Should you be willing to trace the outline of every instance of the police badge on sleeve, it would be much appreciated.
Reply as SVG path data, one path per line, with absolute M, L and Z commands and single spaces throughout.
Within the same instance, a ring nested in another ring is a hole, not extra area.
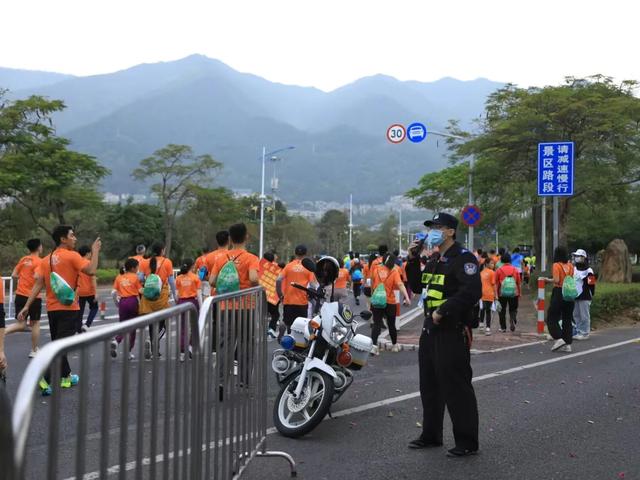
M 464 270 L 467 275 L 474 275 L 477 273 L 478 269 L 477 265 L 473 263 L 467 263 L 465 264 L 464 265 Z

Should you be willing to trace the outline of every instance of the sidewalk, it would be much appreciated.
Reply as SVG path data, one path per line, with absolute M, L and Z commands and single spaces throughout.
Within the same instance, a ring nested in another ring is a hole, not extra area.
M 537 311 L 534 303 L 537 299 L 537 289 L 527 290 L 525 286 L 519 305 L 517 327 L 515 332 L 500 333 L 498 316 L 497 312 L 493 312 L 491 325 L 492 335 L 486 336 L 483 329 L 474 329 L 472 352 L 478 353 L 545 340 L 544 336 L 537 335 Z M 418 345 L 423 323 L 423 315 L 420 310 L 416 310 L 411 317 L 410 321 L 399 328 L 398 337 L 398 342 L 406 350 L 416 349 Z

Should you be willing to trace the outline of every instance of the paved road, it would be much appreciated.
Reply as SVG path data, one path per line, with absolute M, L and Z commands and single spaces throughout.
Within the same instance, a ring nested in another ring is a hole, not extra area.
M 421 405 L 416 393 L 417 379 L 416 352 L 386 353 L 372 360 L 334 410 L 347 412 L 333 419 L 327 419 L 311 434 L 299 440 L 286 439 L 276 433 L 268 437 L 269 449 L 288 451 L 298 460 L 299 478 L 319 480 L 334 478 L 337 471 L 342 478 L 387 479 L 447 479 L 456 478 L 497 479 L 640 479 L 640 328 L 626 328 L 600 332 L 587 342 L 576 344 L 572 355 L 551 353 L 547 343 L 494 353 L 473 356 L 474 376 L 480 411 L 481 453 L 475 457 L 464 459 L 447 459 L 444 450 L 414 451 L 407 449 L 407 442 L 420 434 L 417 422 L 421 422 Z M 281 459 L 256 459 L 247 470 L 246 479 L 286 479 L 287 465 Z M 445 446 L 453 446 L 450 422 L 446 417 Z M 596 351 L 601 347 L 631 340 L 637 340 L 622 346 Z
M 342 478 L 482 478 L 491 479 L 510 478 L 595 479 L 640 478 L 640 343 L 634 342 L 601 350 L 594 350 L 640 337 L 640 327 L 597 332 L 590 341 L 575 344 L 573 355 L 550 353 L 548 344 L 536 344 L 509 350 L 472 356 L 481 416 L 481 454 L 472 459 L 450 460 L 444 457 L 444 450 L 416 452 L 406 449 L 407 442 L 418 435 L 421 412 L 417 389 L 417 352 L 384 352 L 356 375 L 355 383 L 334 407 L 335 419 L 326 418 L 312 434 L 300 440 L 285 439 L 270 429 L 268 448 L 290 452 L 298 462 L 299 477 L 306 479 L 333 478 L 339 471 Z M 48 411 L 52 400 L 38 397 L 29 444 L 29 478 L 39 478 L 46 468 L 40 461 L 45 450 Z M 27 359 L 29 334 L 18 334 L 8 338 L 7 349 L 11 366 L 8 385 L 10 394 L 14 395 Z M 246 479 L 287 479 L 287 465 L 282 459 L 255 459 L 246 471 Z M 63 454 L 60 478 L 67 478 L 73 470 L 71 458 L 76 433 L 74 421 L 62 422 L 60 435 Z M 96 348 L 90 351 L 89 399 L 92 406 L 101 396 L 102 361 L 100 351 Z M 89 464 L 99 457 L 99 427 L 90 417 L 86 447 Z M 76 393 L 63 392 L 65 405 L 72 415 L 78 408 Z M 269 427 L 272 405 L 278 386 L 270 374 L 269 397 Z M 110 465 L 117 464 L 118 429 L 114 429 Z M 117 386 L 122 364 L 119 358 L 113 368 L 113 384 Z M 446 420 L 445 445 L 453 445 L 448 419 Z M 112 428 L 118 425 L 120 410 L 115 408 L 112 415 Z M 134 451 L 135 438 L 131 429 L 127 451 Z M 136 405 L 131 405 L 131 418 L 135 418 Z M 76 369 L 79 361 L 76 357 L 70 361 Z M 117 397 L 122 393 L 115 389 L 110 393 Z M 140 361 L 130 366 L 136 372 Z

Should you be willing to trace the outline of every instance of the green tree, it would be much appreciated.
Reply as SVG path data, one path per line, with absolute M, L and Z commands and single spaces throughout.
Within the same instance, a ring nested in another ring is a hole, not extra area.
M 166 250 L 169 254 L 171 250 L 176 218 L 187 202 L 193 200 L 195 196 L 196 187 L 210 185 L 213 181 L 215 172 L 221 168 L 222 164 L 214 159 L 210 154 L 195 155 L 191 146 L 170 144 L 156 151 L 153 155 L 142 160 L 139 167 L 132 172 L 133 179 L 140 181 L 157 181 L 151 185 L 151 192 L 157 196 L 163 215 Z
M 338 210 L 329 210 L 323 216 L 316 226 L 317 236 L 320 242 L 323 253 L 339 257 L 343 255 L 347 251 L 348 245 L 348 228 L 349 222 L 347 214 Z
M 479 134 L 472 138 L 453 121 L 448 129 L 453 133 L 468 137 L 465 141 L 450 141 L 451 167 L 422 177 L 417 187 L 407 193 L 421 206 L 432 209 L 448 208 L 458 210 L 464 206 L 470 155 L 475 157 L 473 183 L 476 200 L 486 214 L 485 221 L 489 224 L 503 225 L 519 218 L 528 218 L 532 228 L 536 249 L 540 252 L 541 238 L 541 203 L 537 195 L 537 146 L 539 142 L 564 140 L 575 142 L 575 196 L 561 198 L 559 208 L 560 242 L 566 244 L 570 237 L 570 215 L 575 201 L 588 205 L 604 204 L 617 205 L 629 198 L 632 185 L 640 180 L 640 100 L 633 95 L 636 81 L 625 81 L 615 85 L 611 78 L 598 75 L 584 79 L 567 78 L 565 85 L 523 89 L 508 85 L 492 94 L 487 101 L 485 118 L 478 124 Z
M 56 136 L 51 119 L 52 114 L 63 110 L 66 106 L 60 101 L 33 96 L 25 100 L 10 101 L 5 99 L 6 91 L 0 91 L 0 196 L 9 198 L 24 209 L 34 224 L 45 232 L 51 233 L 51 223 L 67 223 L 66 215 L 69 210 L 90 205 L 100 205 L 101 197 L 96 188 L 100 181 L 108 174 L 108 170 L 102 166 L 91 156 L 69 150 L 67 139 Z

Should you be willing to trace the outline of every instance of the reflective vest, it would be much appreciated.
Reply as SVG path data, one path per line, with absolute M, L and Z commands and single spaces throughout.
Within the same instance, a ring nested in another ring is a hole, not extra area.
M 426 285 L 427 290 L 426 303 L 427 309 L 434 310 L 446 302 L 444 295 L 445 274 L 431 273 L 422 273 L 422 283 Z

